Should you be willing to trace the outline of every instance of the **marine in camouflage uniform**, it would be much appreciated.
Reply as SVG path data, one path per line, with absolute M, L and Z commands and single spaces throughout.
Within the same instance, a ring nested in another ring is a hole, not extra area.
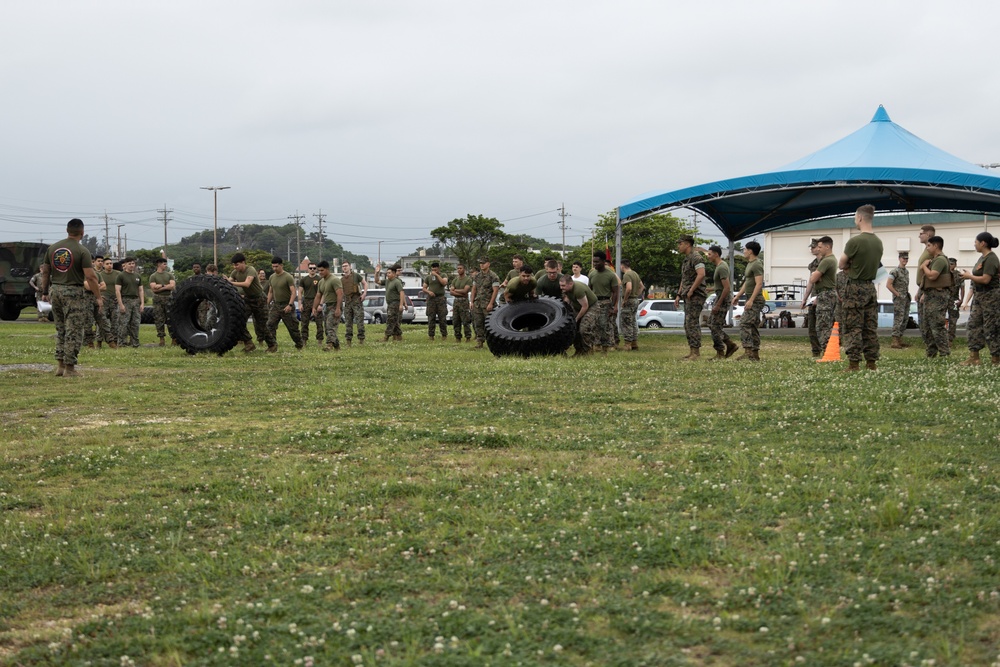
M 729 266 L 721 257 L 722 250 L 718 245 L 714 245 L 709 248 L 708 256 L 715 268 L 713 272 L 713 283 L 715 290 L 716 300 L 709 315 L 709 327 L 714 347 L 718 355 L 712 360 L 721 360 L 732 356 L 739 347 L 724 330 L 729 312 L 732 293 Z
M 937 243 L 940 237 L 934 235 L 928 242 L 928 247 L 931 251 L 931 258 L 918 268 L 925 275 L 922 289 L 923 309 L 923 316 L 927 321 L 926 333 L 924 339 L 927 357 L 932 358 L 939 356 L 945 357 L 950 355 L 950 339 L 946 317 L 952 295 L 953 277 L 946 258 L 940 251 L 943 245 L 943 240 Z M 937 271 L 937 276 L 933 278 L 928 273 Z
M 325 351 L 335 350 L 339 351 L 340 343 L 338 334 L 343 304 L 343 284 L 340 278 L 330 272 L 329 263 L 324 260 L 318 263 L 320 279 L 317 285 L 317 290 L 313 305 L 313 312 L 317 314 L 321 313 L 324 319 L 326 339 Z
M 559 281 L 563 301 L 571 307 L 576 316 L 576 333 L 574 339 L 574 346 L 576 355 L 587 355 L 592 353 L 600 340 L 600 336 L 596 306 L 598 302 L 597 298 L 593 291 L 585 283 L 575 281 L 571 275 L 561 275 Z
M 818 337 L 816 331 L 816 303 L 807 304 L 806 313 L 806 324 L 813 356 L 819 356 L 824 352 L 820 346 Z M 807 267 L 808 274 L 811 275 L 817 268 L 819 264 L 819 257 L 814 257 Z M 817 241 L 814 239 L 810 247 L 814 254 L 816 254 Z M 808 293 L 805 298 L 808 299 Z
M 475 331 L 477 343 L 476 347 L 481 349 L 486 339 L 486 333 L 485 322 L 488 315 L 495 306 L 497 296 L 500 286 L 500 280 L 496 273 L 490 271 L 490 260 L 486 257 L 479 258 L 480 270 L 473 279 L 472 302 L 472 308 L 473 326 Z
M 909 314 L 911 303 L 911 296 L 909 292 L 909 272 L 906 266 L 908 262 L 908 253 L 899 253 L 899 266 L 893 269 L 889 273 L 888 285 L 891 287 L 890 292 L 894 292 L 893 301 L 893 310 L 894 314 L 892 332 L 893 341 L 892 347 L 898 349 L 908 346 L 902 341 L 909 318 Z
M 244 302 L 253 320 L 256 337 L 260 341 L 265 341 L 268 346 L 268 351 L 277 352 L 276 337 L 268 330 L 267 321 L 266 294 L 263 290 L 256 268 L 247 265 L 245 255 L 236 252 L 231 259 L 233 270 L 228 278 L 231 283 L 243 289 Z M 237 338 L 244 343 L 244 350 L 249 352 L 256 348 L 245 321 L 235 324 L 242 329 Z
M 758 259 L 761 247 L 757 241 L 750 241 L 744 246 L 743 253 L 747 263 L 744 274 L 744 283 L 733 299 L 733 304 L 738 303 L 740 298 L 746 294 L 746 302 L 740 325 L 741 343 L 745 351 L 736 361 L 760 361 L 759 353 L 760 345 L 759 326 L 760 318 L 765 302 L 763 295 L 763 263 Z M 760 284 L 756 281 L 760 277 Z
M 947 312 L 948 316 L 948 325 L 950 341 L 954 342 L 957 332 L 957 327 L 959 316 L 959 307 L 965 294 L 964 282 L 961 272 L 957 270 L 957 261 L 949 258 L 950 270 L 952 274 L 953 284 L 951 291 L 951 299 L 949 303 Z
M 102 293 L 103 305 L 101 315 L 103 320 L 102 331 L 106 331 L 105 341 L 111 348 L 117 348 L 118 338 L 118 312 L 115 287 L 117 278 L 120 272 L 114 269 L 112 259 L 106 259 L 100 276 L 105 285 L 105 289 Z
M 816 270 L 811 277 L 813 284 L 813 291 L 816 296 L 816 333 L 820 348 L 824 352 L 831 336 L 835 318 L 835 313 L 838 300 L 836 289 L 836 277 L 838 264 L 832 253 L 832 238 L 825 236 L 819 239 L 818 247 L 820 260 Z M 816 274 L 820 274 L 817 279 Z
M 284 270 L 282 257 L 273 257 L 272 262 L 273 272 L 269 281 L 269 306 L 267 326 L 272 337 L 276 339 L 278 323 L 283 322 L 297 350 L 303 349 L 305 343 L 299 332 L 299 323 L 296 319 L 295 312 L 295 303 L 297 295 L 294 277 Z
M 354 333 L 354 326 L 356 323 L 359 344 L 363 344 L 365 339 L 365 330 L 363 300 L 367 292 L 367 286 L 359 274 L 353 272 L 349 263 L 345 261 L 342 265 L 342 276 L 341 280 L 344 298 L 343 305 L 343 314 L 345 325 L 345 337 L 347 345 L 351 346 Z
M 48 247 L 41 269 L 43 298 L 48 298 L 51 303 L 56 332 L 55 358 L 58 363 L 57 376 L 73 377 L 81 375 L 75 370 L 83 337 L 86 320 L 87 303 L 83 294 L 85 282 L 89 282 L 95 299 L 99 298 L 91 254 L 80 242 L 84 232 L 84 223 L 78 219 L 73 219 L 67 225 L 67 238 Z
M 984 241 L 977 237 L 977 250 L 986 251 L 978 260 L 970 276 L 990 276 L 989 282 L 983 283 L 972 281 L 970 286 L 974 291 L 970 317 L 968 324 L 968 347 L 970 351 L 970 358 L 962 365 L 979 365 L 979 351 L 988 346 L 994 366 L 1000 363 L 1000 258 L 990 249 L 997 240 L 990 235 Z
M 144 301 L 144 292 L 141 276 L 135 272 L 136 260 L 131 257 L 126 257 L 123 261 L 123 270 L 116 278 L 116 300 L 119 313 L 118 318 L 118 341 L 119 346 L 139 347 L 139 327 L 141 320 L 141 312 Z
M 465 266 L 460 264 L 456 268 L 457 276 L 449 281 L 449 293 L 454 297 L 452 316 L 453 320 L 454 334 L 457 342 L 462 342 L 462 332 L 464 327 L 465 340 L 472 340 L 472 311 L 469 299 L 473 284 L 472 278 L 465 274 Z
M 104 339 L 104 333 L 101 329 L 101 316 L 100 314 L 103 309 L 103 296 L 99 297 L 95 297 L 93 292 L 88 287 L 85 292 L 84 296 L 87 302 L 87 319 L 84 331 L 84 346 L 91 348 L 95 347 L 95 340 L 101 343 Z M 97 281 L 99 290 L 106 289 L 99 272 Z M 103 268 L 103 264 L 99 265 L 95 262 L 94 269 Z M 102 304 L 100 309 L 97 304 Z
M 602 253 L 594 253 L 592 258 L 593 267 L 588 274 L 589 286 L 597 299 L 597 324 L 599 336 L 599 344 L 605 352 L 614 345 L 614 330 L 613 323 L 617 314 L 620 285 L 617 275 L 606 267 L 606 256 Z
M 707 289 L 705 283 L 705 261 L 700 252 L 694 248 L 694 238 L 690 235 L 684 234 L 678 238 L 678 249 L 685 257 L 681 267 L 680 286 L 675 301 L 675 308 L 679 307 L 680 299 L 684 299 L 684 328 L 690 353 L 682 360 L 695 360 L 700 356 L 701 338 L 701 315 L 707 296 Z
M 423 290 L 426 297 L 426 313 L 428 320 L 428 334 L 430 339 L 435 339 L 435 324 L 440 328 L 442 339 L 447 339 L 447 305 L 446 290 L 448 283 L 448 278 L 440 274 L 440 264 L 436 261 L 431 263 L 431 273 L 423 278 Z
M 398 341 L 402 340 L 401 320 L 402 314 L 401 307 L 405 307 L 405 295 L 403 281 L 396 276 L 400 268 L 397 264 L 387 268 L 385 281 L 379 281 L 379 266 L 376 267 L 375 281 L 377 285 L 384 285 L 385 289 L 386 323 L 385 341 L 392 339 Z
M 865 204 L 855 212 L 855 225 L 861 231 L 846 242 L 840 265 L 847 273 L 847 282 L 841 304 L 842 308 L 841 336 L 849 361 L 848 371 L 859 371 L 861 356 L 865 358 L 869 370 L 876 370 L 880 352 L 877 330 L 878 309 L 876 288 L 873 282 L 879 266 L 883 252 L 883 242 L 873 232 L 874 207 Z
M 622 260 L 621 266 L 623 271 L 622 279 L 622 292 L 621 331 L 622 337 L 625 342 L 625 349 L 638 350 L 637 341 L 638 335 L 637 312 L 644 288 L 642 281 L 637 273 L 631 269 L 630 261 Z
M 156 271 L 149 278 L 149 285 L 153 295 L 153 316 L 160 347 L 165 345 L 166 324 L 169 317 L 171 300 L 175 283 L 174 275 L 166 271 L 167 260 L 161 257 L 156 259 Z M 176 346 L 176 340 L 172 341 Z
M 317 330 L 316 339 L 321 346 L 324 339 L 324 324 L 323 317 L 313 315 L 312 306 L 315 299 L 319 279 L 316 273 L 317 266 L 311 263 L 308 268 L 308 275 L 300 279 L 298 289 L 300 316 L 301 316 L 300 333 L 303 343 L 308 343 L 310 323 L 315 321 Z

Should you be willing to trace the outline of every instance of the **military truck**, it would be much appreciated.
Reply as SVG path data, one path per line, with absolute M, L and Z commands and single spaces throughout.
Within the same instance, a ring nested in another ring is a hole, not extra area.
M 36 307 L 35 293 L 29 284 L 32 276 L 36 274 L 44 260 L 48 244 L 33 242 L 0 242 L 0 320 L 17 320 L 23 307 Z

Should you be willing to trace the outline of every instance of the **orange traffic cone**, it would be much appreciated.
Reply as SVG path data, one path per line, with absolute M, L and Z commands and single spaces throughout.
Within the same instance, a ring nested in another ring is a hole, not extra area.
M 839 323 L 835 322 L 824 354 L 822 358 L 816 360 L 817 363 L 826 362 L 837 362 L 841 361 L 840 348 Z

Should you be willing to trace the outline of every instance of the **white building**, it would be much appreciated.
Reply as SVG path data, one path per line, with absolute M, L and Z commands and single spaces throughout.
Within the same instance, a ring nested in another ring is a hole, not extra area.
M 984 230 L 1000 236 L 1000 217 L 957 213 L 876 214 L 873 231 L 882 239 L 884 250 L 882 264 L 888 270 L 898 266 L 898 252 L 905 251 L 910 253 L 909 270 L 911 282 L 911 295 L 916 293 L 916 281 L 917 260 L 924 249 L 918 238 L 920 228 L 927 224 L 934 225 L 937 235 L 944 239 L 944 254 L 950 258 L 955 258 L 960 269 L 973 267 L 979 256 L 974 247 L 975 236 Z M 809 247 L 811 239 L 829 235 L 833 240 L 834 256 L 839 259 L 848 240 L 857 233 L 853 216 L 812 222 L 766 233 L 762 242 L 764 259 L 764 284 L 805 284 L 808 278 L 806 267 L 813 258 Z M 878 286 L 878 299 L 892 298 L 883 281 Z

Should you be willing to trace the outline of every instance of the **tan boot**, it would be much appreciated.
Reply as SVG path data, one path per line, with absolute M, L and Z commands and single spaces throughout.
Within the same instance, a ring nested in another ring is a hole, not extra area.
M 737 362 L 744 361 L 753 361 L 753 355 L 751 350 L 744 349 L 744 352 L 738 357 L 736 359 Z
M 991 355 L 991 361 L 994 366 L 1000 365 L 1000 355 Z
M 75 365 L 67 364 L 65 368 L 63 376 L 66 377 L 82 377 L 82 374 L 75 370 Z
M 256 346 L 251 339 L 250 341 L 244 341 L 244 351 L 247 353 L 253 352 L 256 348 Z
M 761 361 L 759 354 L 759 350 L 751 350 L 750 353 L 751 361 Z
M 867 361 L 866 364 L 866 368 L 869 370 L 877 370 L 877 363 L 874 361 Z
M 689 355 L 683 358 L 682 360 L 689 361 L 695 361 L 699 360 L 700 356 L 700 348 L 691 347 L 690 350 Z
M 95 347 L 95 345 L 93 341 L 88 343 L 87 343 L 86 347 L 90 349 L 94 349 Z
M 633 341 L 631 344 L 631 350 L 636 351 L 640 350 L 639 349 L 637 343 L 637 341 Z
M 739 349 L 739 345 L 734 342 L 730 340 L 726 344 L 725 358 L 729 358 Z
M 63 361 L 59 361 L 58 366 L 55 372 L 55 377 L 60 377 L 64 376 L 65 370 L 65 366 Z
M 484 342 L 482 341 L 477 340 L 477 342 L 475 346 L 475 349 L 480 349 L 484 347 Z
M 158 347 L 164 347 L 165 345 L 165 338 L 163 337 L 159 337 Z
M 109 344 L 108 342 L 108 347 L 113 350 L 119 349 L 118 348 L 118 346 L 116 342 L 110 342 Z
M 394 340 L 398 342 L 402 342 L 403 339 L 401 334 L 398 334 L 393 336 L 393 340 Z
M 901 337 L 897 336 L 892 336 L 892 342 L 889 348 L 896 349 L 905 349 L 901 341 Z
M 171 346 L 179 346 L 179 342 L 177 339 L 173 338 L 172 339 Z
M 906 342 L 905 338 L 901 337 L 900 338 L 900 344 L 904 349 L 906 348 L 910 348 L 911 344 Z
M 269 353 L 276 353 L 278 349 L 278 347 L 276 343 L 275 344 L 269 345 L 267 349 L 268 354 Z
M 981 363 L 979 350 L 970 350 L 969 357 L 958 365 L 962 366 L 977 366 Z
M 726 359 L 725 351 L 717 350 L 716 356 L 709 359 L 710 362 L 722 361 Z
M 855 372 L 860 371 L 860 361 L 850 361 L 848 367 L 844 369 L 844 372 Z
M 387 342 L 392 338 L 389 334 L 385 335 L 383 342 Z

